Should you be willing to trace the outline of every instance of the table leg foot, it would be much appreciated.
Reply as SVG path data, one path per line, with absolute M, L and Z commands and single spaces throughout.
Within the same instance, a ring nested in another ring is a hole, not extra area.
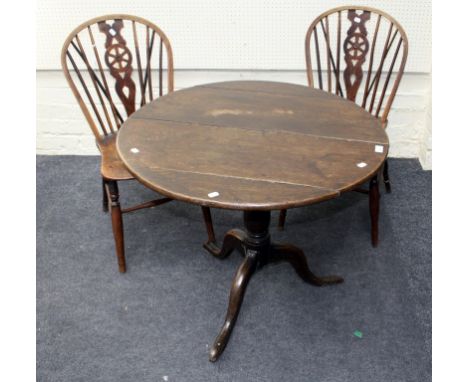
M 268 262 L 271 263 L 286 261 L 292 265 L 298 275 L 306 282 L 315 286 L 319 286 L 342 283 L 344 280 L 342 277 L 333 275 L 325 276 L 318 276 L 313 273 L 308 266 L 306 257 L 301 249 L 291 244 L 272 244 L 270 256 Z
M 225 258 L 228 256 L 236 249 L 243 252 L 243 247 L 242 243 L 244 242 L 246 237 L 246 233 L 239 229 L 233 229 L 227 232 L 223 240 L 223 244 L 221 248 L 213 241 L 209 241 L 204 244 L 204 248 L 214 256 L 220 258 Z
M 215 362 L 223 352 L 226 346 L 238 316 L 245 292 L 249 281 L 256 267 L 257 260 L 255 255 L 247 255 L 239 267 L 233 280 L 230 293 L 228 309 L 223 326 L 210 350 L 209 359 L 211 362 Z

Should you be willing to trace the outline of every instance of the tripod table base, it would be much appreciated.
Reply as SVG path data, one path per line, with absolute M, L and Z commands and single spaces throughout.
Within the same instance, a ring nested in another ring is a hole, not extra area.
M 317 276 L 309 269 L 306 258 L 302 250 L 292 244 L 279 244 L 271 243 L 269 233 L 270 211 L 244 211 L 244 223 L 246 230 L 232 229 L 225 235 L 221 249 L 213 242 L 207 242 L 204 246 L 210 253 L 219 258 L 225 258 L 235 250 L 240 251 L 244 258 L 234 277 L 231 288 L 227 313 L 222 328 L 210 350 L 209 358 L 212 362 L 216 361 L 225 349 L 239 313 L 248 283 L 254 272 L 269 263 L 286 262 L 291 264 L 301 279 L 312 285 L 319 286 L 342 283 L 344 278 L 337 276 Z

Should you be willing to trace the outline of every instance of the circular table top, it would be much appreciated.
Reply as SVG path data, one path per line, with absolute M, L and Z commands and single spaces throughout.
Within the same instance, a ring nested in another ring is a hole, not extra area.
M 303 86 L 283 83 L 254 81 L 234 81 L 197 86 L 168 94 L 143 107 L 132 115 L 122 126 L 117 136 L 117 150 L 128 170 L 143 184 L 167 197 L 205 206 L 246 210 L 271 210 L 301 206 L 335 197 L 367 180 L 377 172 L 388 154 L 388 138 L 379 120 L 354 103 L 329 93 Z

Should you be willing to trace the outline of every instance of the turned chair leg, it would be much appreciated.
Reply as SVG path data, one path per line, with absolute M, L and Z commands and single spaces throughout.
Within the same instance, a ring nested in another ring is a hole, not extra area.
M 109 210 L 109 205 L 108 196 L 106 188 L 106 182 L 104 178 L 102 178 L 102 191 L 103 197 L 102 201 L 103 205 L 103 210 L 106 214 Z
M 288 210 L 284 209 L 280 211 L 280 213 L 278 221 L 278 228 L 279 230 L 283 230 L 284 228 L 286 217 L 287 211 Z
M 388 160 L 385 160 L 383 170 L 383 180 L 385 188 L 387 193 L 391 193 L 391 187 L 388 170 Z
M 118 262 L 119 270 L 122 274 L 126 272 L 126 266 L 124 248 L 124 239 L 123 226 L 122 213 L 119 200 L 119 193 L 117 183 L 116 181 L 105 181 L 108 189 L 111 202 L 111 214 L 112 226 L 115 242 L 116 250 L 116 254 Z
M 201 207 L 203 214 L 204 220 L 208 236 L 208 243 L 214 243 L 216 240 L 213 226 L 211 213 L 210 208 L 201 206 L 203 207 Z
M 369 193 L 369 206 L 371 221 L 371 236 L 372 244 L 375 248 L 378 245 L 379 227 L 378 228 L 379 218 L 380 198 L 378 176 L 372 178 L 370 182 Z

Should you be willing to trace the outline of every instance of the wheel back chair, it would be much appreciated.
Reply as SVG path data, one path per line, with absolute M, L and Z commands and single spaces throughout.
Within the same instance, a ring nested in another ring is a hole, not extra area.
M 402 26 L 391 16 L 377 9 L 358 6 L 345 6 L 332 9 L 318 16 L 312 23 L 307 32 L 305 42 L 305 50 L 308 85 L 340 96 L 354 102 L 379 119 L 383 129 L 387 126 L 387 118 L 403 74 L 408 54 L 408 39 Z M 373 247 L 378 245 L 379 183 L 382 179 L 387 192 L 391 192 L 387 161 L 385 161 L 381 169 L 370 181 L 368 189 L 357 188 L 356 191 L 368 194 L 371 219 L 371 238 Z M 283 229 L 287 210 L 281 210 L 279 218 L 279 228 Z
M 126 208 L 120 208 L 118 182 L 134 179 L 118 156 L 116 148 L 116 135 L 123 122 L 137 109 L 159 96 L 172 92 L 174 88 L 173 59 L 170 42 L 161 29 L 154 24 L 142 18 L 128 15 L 118 14 L 98 17 L 83 23 L 71 32 L 64 44 L 61 56 L 62 68 L 69 85 L 94 135 L 101 154 L 101 168 L 104 212 L 111 210 L 111 220 L 119 269 L 122 273 L 126 271 L 122 214 L 145 208 L 150 208 L 172 201 L 168 198 L 161 198 Z M 210 239 L 215 241 L 209 208 L 202 207 L 204 217 Z

